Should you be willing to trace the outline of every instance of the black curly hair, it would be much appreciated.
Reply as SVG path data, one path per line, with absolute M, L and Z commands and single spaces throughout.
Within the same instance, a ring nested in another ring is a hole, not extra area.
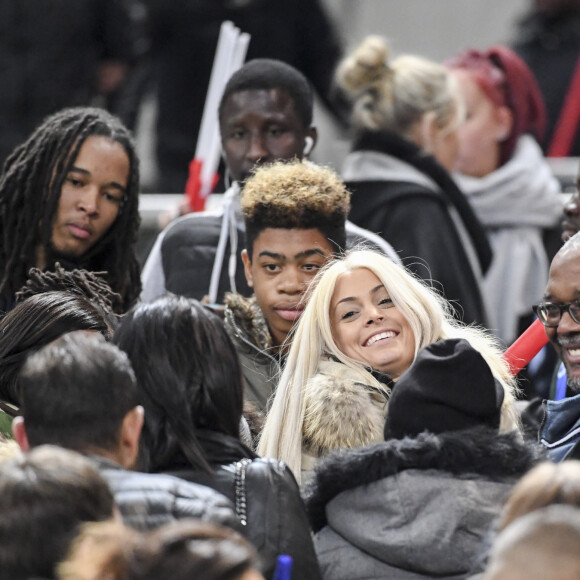
M 60 261 L 67 269 L 80 268 L 92 271 L 107 271 L 106 279 L 113 290 L 121 295 L 122 303 L 118 310 L 125 311 L 135 302 L 141 291 L 140 270 L 135 250 L 140 220 L 138 211 L 139 169 L 133 140 L 130 133 L 118 119 L 101 108 L 77 107 L 62 110 L 47 118 L 24 143 L 17 147 L 6 160 L 0 178 L 0 224 L 2 239 L 0 246 L 0 310 L 5 312 L 14 306 L 14 295 L 26 282 L 29 269 L 36 266 L 36 255 L 39 245 L 46 249 L 46 270 L 52 270 L 56 261 Z M 85 140 L 92 136 L 102 136 L 120 144 L 127 154 L 130 165 L 129 181 L 117 218 L 105 235 L 85 254 L 71 262 L 56 253 L 51 244 L 53 220 L 57 210 L 63 184 Z
M 29 271 L 27 283 L 15 293 L 15 302 L 19 303 L 32 296 L 46 292 L 65 291 L 84 297 L 101 309 L 106 316 L 111 316 L 116 322 L 118 318 L 113 314 L 122 307 L 121 296 L 112 290 L 106 280 L 106 272 L 92 272 L 77 269 L 65 270 L 57 261 L 53 271 L 43 271 L 37 268 L 33 268 Z
M 303 124 L 304 129 L 308 129 L 312 123 L 313 116 L 314 98 L 313 90 L 309 82 L 301 72 L 288 64 L 278 60 L 262 58 L 252 60 L 248 62 L 232 75 L 225 87 L 219 106 L 218 116 L 221 124 L 226 102 L 233 93 L 251 90 L 262 90 L 281 89 L 287 91 L 294 103 L 295 110 Z

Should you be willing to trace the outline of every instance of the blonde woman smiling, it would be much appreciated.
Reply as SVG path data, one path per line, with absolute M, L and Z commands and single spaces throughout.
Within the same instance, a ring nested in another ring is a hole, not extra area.
M 315 278 L 310 298 L 294 334 L 286 363 L 269 412 L 259 445 L 260 455 L 282 459 L 291 468 L 299 481 L 312 469 L 317 459 L 333 449 L 352 448 L 382 440 L 388 398 L 393 385 L 412 364 L 419 350 L 436 341 L 449 338 L 464 338 L 484 357 L 494 376 L 504 388 L 501 430 L 518 428 L 513 405 L 516 384 L 501 356 L 500 347 L 484 330 L 454 320 L 449 303 L 424 283 L 386 257 L 372 251 L 358 250 L 328 264 Z

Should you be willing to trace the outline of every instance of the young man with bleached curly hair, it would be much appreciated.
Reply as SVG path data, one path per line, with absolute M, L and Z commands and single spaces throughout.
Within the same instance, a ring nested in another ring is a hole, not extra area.
M 246 398 L 261 411 L 265 410 L 269 399 L 274 392 L 280 369 L 280 363 L 287 349 L 290 332 L 304 310 L 308 285 L 323 265 L 332 257 L 342 252 L 346 244 L 345 222 L 350 208 L 350 194 L 340 179 L 332 170 L 306 162 L 294 161 L 258 168 L 245 185 L 241 203 L 246 232 L 246 245 L 242 255 L 247 283 L 255 294 L 248 299 L 239 294 L 227 294 L 225 314 L 227 328 L 236 345 L 242 364 Z

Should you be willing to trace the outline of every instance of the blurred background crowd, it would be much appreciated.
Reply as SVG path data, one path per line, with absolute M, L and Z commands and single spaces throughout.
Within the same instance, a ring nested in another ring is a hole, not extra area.
M 345 132 L 346 114 L 338 96 L 332 94 L 332 73 L 340 58 L 365 35 L 374 32 L 388 38 L 395 53 L 413 53 L 441 62 L 468 47 L 483 49 L 498 43 L 510 45 L 528 64 L 536 76 L 548 109 L 548 128 L 543 145 L 547 150 L 577 59 L 580 33 L 578 1 L 572 0 L 469 0 L 408 1 L 404 3 L 380 0 L 322 0 L 269 2 L 265 0 L 179 0 L 169 3 L 158 0 L 112 0 L 52 1 L 44 3 L 41 13 L 33 0 L 6 0 L 0 8 L 0 65 L 4 85 L 0 101 L 0 156 L 2 160 L 47 115 L 65 106 L 95 104 L 108 108 L 136 133 L 142 165 L 142 191 L 161 193 L 182 193 L 189 163 L 192 159 L 221 21 L 230 20 L 252 36 L 247 58 L 274 57 L 294 65 L 312 82 L 317 93 L 316 122 L 322 135 L 313 160 L 338 167 L 348 150 L 348 138 Z M 577 136 L 568 156 L 580 154 Z

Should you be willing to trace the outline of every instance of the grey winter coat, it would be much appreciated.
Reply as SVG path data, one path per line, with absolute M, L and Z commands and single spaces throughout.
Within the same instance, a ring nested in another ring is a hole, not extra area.
M 307 491 L 307 507 L 315 533 L 315 546 L 324 578 L 335 580 L 359 580 L 382 579 L 413 580 L 429 578 L 448 579 L 466 578 L 471 572 L 473 563 L 483 546 L 482 542 L 511 487 L 535 463 L 535 451 L 524 446 L 514 434 L 502 434 L 484 428 L 436 435 L 424 433 L 415 438 L 390 441 L 330 456 L 317 467 L 316 474 Z

